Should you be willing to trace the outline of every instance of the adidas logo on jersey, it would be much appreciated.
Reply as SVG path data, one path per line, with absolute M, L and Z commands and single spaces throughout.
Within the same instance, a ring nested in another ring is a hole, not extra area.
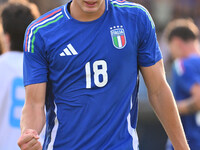
M 69 44 L 68 43 L 67 48 L 64 49 L 62 53 L 60 53 L 60 56 L 65 56 L 78 55 L 78 53 L 77 52 L 71 44 Z

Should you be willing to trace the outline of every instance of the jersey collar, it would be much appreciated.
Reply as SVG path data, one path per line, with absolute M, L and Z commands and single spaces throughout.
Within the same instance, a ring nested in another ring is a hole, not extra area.
M 68 19 L 72 19 L 72 18 L 67 8 L 68 4 L 72 2 L 72 0 L 70 0 L 68 3 L 63 6 L 64 8 L 64 13 L 67 18 Z M 105 7 L 106 5 L 105 11 L 108 11 L 109 6 L 108 3 L 109 0 L 105 0 Z

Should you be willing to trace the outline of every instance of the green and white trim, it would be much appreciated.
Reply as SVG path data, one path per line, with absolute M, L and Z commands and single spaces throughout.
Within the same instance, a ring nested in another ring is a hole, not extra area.
M 151 23 L 153 29 L 154 27 L 155 29 L 155 25 L 153 20 L 147 9 L 145 8 L 141 5 L 129 2 L 123 2 L 111 1 L 111 3 L 114 7 L 118 7 L 122 8 L 120 7 L 134 8 L 138 8 L 145 12 L 147 15 Z

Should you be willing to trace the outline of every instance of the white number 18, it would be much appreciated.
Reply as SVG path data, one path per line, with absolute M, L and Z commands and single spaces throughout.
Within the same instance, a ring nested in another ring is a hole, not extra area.
M 107 84 L 108 80 L 107 67 L 107 63 L 103 60 L 97 60 L 99 61 L 95 61 L 93 64 L 94 80 L 95 85 L 98 87 L 103 87 Z M 91 88 L 91 69 L 90 62 L 86 63 L 85 67 L 86 77 L 86 88 Z M 99 80 L 99 76 L 102 75 L 103 79 L 102 81 Z

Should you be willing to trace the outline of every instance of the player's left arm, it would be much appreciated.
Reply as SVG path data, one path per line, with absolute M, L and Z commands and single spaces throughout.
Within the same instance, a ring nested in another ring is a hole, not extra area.
M 161 122 L 168 135 L 168 136 L 172 142 L 173 146 L 174 146 L 175 150 L 189 150 L 189 147 L 187 143 L 183 128 L 180 119 L 175 101 L 173 95 L 169 86 L 166 80 L 164 68 L 163 64 L 163 60 L 162 59 L 159 61 L 154 65 L 147 67 L 140 67 L 140 70 L 143 76 L 145 83 L 147 87 L 148 91 L 149 100 L 154 110 Z

